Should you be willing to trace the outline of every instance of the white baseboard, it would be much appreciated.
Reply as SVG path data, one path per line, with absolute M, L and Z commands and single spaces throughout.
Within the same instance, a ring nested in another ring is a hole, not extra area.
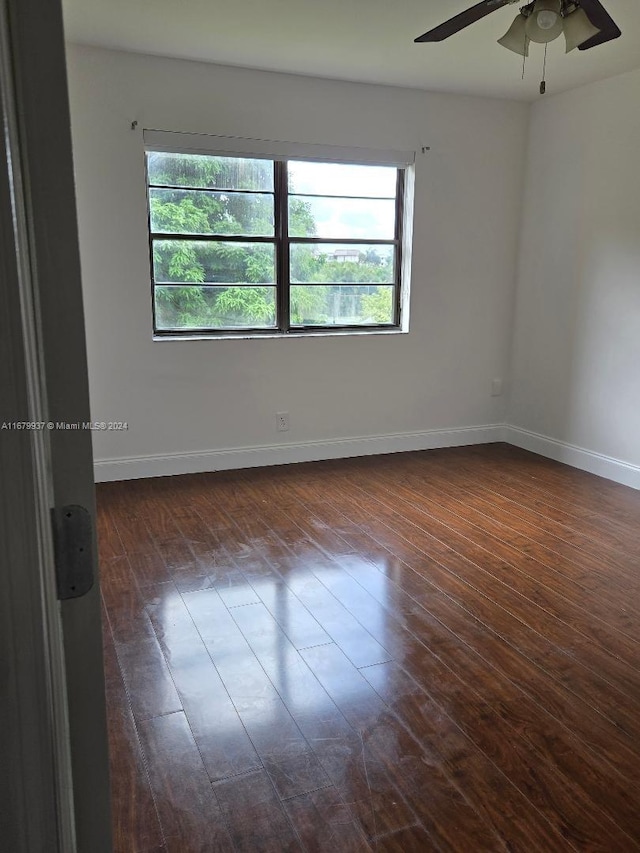
M 640 467 L 581 447 L 511 425 L 496 424 L 480 426 L 330 440 L 162 455 L 96 460 L 94 466 L 95 482 L 102 482 L 277 465 L 301 462 L 490 443 L 503 441 L 574 467 L 640 490 Z
M 320 460 L 489 443 L 504 440 L 504 424 L 490 425 L 409 433 L 382 435 L 320 441 L 173 454 L 96 460 L 94 466 L 96 482 L 102 482 L 265 466 Z
M 640 489 L 640 466 L 636 465 L 565 442 L 554 439 L 547 436 L 506 424 L 504 431 L 504 441 L 516 446 L 597 475 L 636 489 Z

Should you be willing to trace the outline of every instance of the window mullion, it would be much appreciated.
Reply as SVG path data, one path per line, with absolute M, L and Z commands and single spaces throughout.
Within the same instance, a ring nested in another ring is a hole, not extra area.
M 288 332 L 290 328 L 289 260 L 288 221 L 288 178 L 286 161 L 274 161 L 274 168 L 277 254 L 277 286 L 278 328 L 284 332 Z

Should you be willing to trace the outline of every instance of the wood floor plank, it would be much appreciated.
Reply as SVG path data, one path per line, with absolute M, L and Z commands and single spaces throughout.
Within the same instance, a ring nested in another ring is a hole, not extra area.
M 353 616 L 346 607 L 341 604 L 314 575 L 304 577 L 289 580 L 289 586 L 325 631 L 353 662 L 356 667 L 371 665 L 390 659 L 389 653 Z
M 105 667 L 115 785 L 113 818 L 118 853 L 209 853 L 213 851 L 493 851 L 631 851 L 640 848 L 640 615 L 632 602 L 640 591 L 640 493 L 509 446 L 500 444 L 99 485 L 98 540 L 106 635 Z
M 129 568 L 128 558 L 123 558 L 121 578 L 115 583 L 113 576 L 107 581 L 103 579 L 102 585 L 102 593 L 109 621 L 115 640 L 118 644 L 130 642 L 135 643 L 144 640 L 153 641 L 155 636 L 147 615 L 142 597 Z
M 601 556 L 613 561 L 616 568 L 629 576 L 640 563 L 638 553 L 630 553 L 621 541 L 610 533 L 611 524 L 601 525 L 594 516 L 590 515 L 588 521 L 581 521 L 579 517 L 532 499 L 530 490 L 517 489 L 486 472 L 481 482 L 472 482 L 464 472 L 449 472 L 443 463 L 434 468 L 438 475 L 446 478 L 449 485 L 457 488 L 458 492 L 474 498 L 474 506 L 484 513 L 491 512 L 496 508 L 507 516 L 512 516 L 525 525 L 534 538 L 542 536 L 546 539 L 552 538 L 589 554 L 595 546 Z M 640 543 L 640 538 L 631 535 L 630 539 Z M 601 564 L 594 567 L 597 573 L 602 569 Z
M 534 623 L 534 627 L 517 618 L 504 606 L 509 594 L 501 591 L 503 600 L 498 607 L 493 600 L 497 590 L 486 583 L 486 579 L 476 573 L 471 587 L 461 576 L 470 569 L 456 554 L 435 547 L 431 538 L 412 528 L 406 529 L 394 514 L 388 520 L 396 529 L 391 535 L 386 535 L 384 541 L 398 553 L 401 547 L 404 556 L 412 560 L 412 551 L 434 558 L 429 567 L 429 582 L 461 604 L 477 619 L 501 636 L 507 636 L 509 642 L 532 661 L 545 668 L 551 675 L 610 719 L 633 737 L 640 736 L 637 719 L 627 712 L 618 687 L 600 677 L 599 672 L 616 666 L 615 659 L 598 657 L 595 663 L 590 649 L 585 658 L 585 669 L 575 662 L 580 659 L 580 647 L 575 645 L 569 658 L 563 646 L 557 647 L 547 639 L 549 624 Z M 629 690 L 636 694 L 640 688 L 639 673 L 627 667 L 624 672 Z M 408 547 L 394 539 L 400 533 L 407 539 Z M 567 636 L 568 630 L 560 635 Z
M 289 580 L 289 570 L 296 565 L 296 560 L 291 553 L 277 538 L 269 527 L 261 520 L 259 535 L 260 546 L 255 550 L 247 552 L 245 546 L 232 557 L 229 553 L 224 564 L 210 567 L 210 586 L 216 589 L 223 600 L 231 606 L 238 603 L 248 604 L 260 601 L 264 604 L 296 647 L 300 648 L 328 642 L 332 639 L 295 593 Z M 256 518 L 253 509 L 248 517 L 233 517 L 236 536 L 245 529 L 245 522 Z
M 267 556 L 284 575 L 288 589 L 297 597 L 321 628 L 327 639 L 337 642 L 357 666 L 363 666 L 389 659 L 388 651 L 358 623 L 347 610 L 322 585 L 313 574 L 313 565 L 326 559 L 326 552 L 315 545 L 292 519 L 282 513 L 279 518 L 277 537 L 282 545 L 276 556 L 272 549 Z M 349 545 L 337 550 L 341 553 L 349 553 Z M 320 637 L 307 640 L 307 645 L 316 644 L 316 639 L 324 639 Z M 273 519 L 265 510 L 264 517 Z
M 330 780 L 281 698 L 239 701 L 238 712 L 280 799 L 284 800 L 314 791 L 329 786 Z
M 421 826 L 407 828 L 391 834 L 380 837 L 375 840 L 375 850 L 379 853 L 427 853 L 441 849 L 435 846 L 433 841 Z
M 322 710 L 331 703 L 328 696 L 306 665 L 301 654 L 282 629 L 279 623 L 262 603 L 232 609 L 231 614 L 252 651 L 281 698 L 293 714 L 299 709 L 305 709 L 310 705 L 317 711 Z
M 118 515 L 116 523 L 118 533 L 121 540 L 128 555 L 137 553 L 146 554 L 151 554 L 156 553 L 156 544 L 148 529 L 143 517 L 132 513 Z
M 637 778 L 635 745 L 615 727 L 607 723 L 588 706 L 575 702 L 540 673 L 527 667 L 526 660 L 516 661 L 508 647 L 494 646 L 493 651 L 481 657 L 468 642 L 461 641 L 457 634 L 430 613 L 437 600 L 432 591 L 427 598 L 417 591 L 413 604 L 391 588 L 386 591 L 385 604 L 390 603 L 395 612 L 403 617 L 420 643 L 436 651 L 443 659 L 455 664 L 456 670 L 464 675 L 470 684 L 501 686 L 509 700 L 522 694 L 531 698 L 539 705 L 541 714 L 551 713 L 555 719 L 572 727 L 588 748 L 598 755 L 607 757 L 615 768 L 632 780 Z M 446 614 L 440 612 L 440 617 L 455 625 L 458 614 L 444 598 L 438 609 L 444 607 Z M 468 619 L 457 623 L 457 627 L 465 636 Z M 503 679 L 501 666 L 506 664 L 511 675 Z M 376 583 L 368 588 L 372 595 L 378 595 Z M 358 581 L 366 585 L 367 579 L 361 576 Z M 501 701 L 501 693 L 496 696 Z
M 332 641 L 330 636 L 280 576 L 275 574 L 264 580 L 253 580 L 252 585 L 261 601 L 286 635 L 297 649 L 319 645 Z
M 314 853 L 334 853 L 339 850 L 343 853 L 367 853 L 372 850 L 363 832 L 337 790 L 333 785 L 301 796 L 289 799 L 284 805 L 288 816 L 298 835 L 305 849 Z
M 330 786 L 330 780 L 295 720 L 296 709 L 312 700 L 316 708 L 329 703 L 320 686 L 312 677 L 299 654 L 263 605 L 257 604 L 233 609 L 232 615 L 280 697 L 238 702 L 238 711 L 279 796 L 284 800 Z
M 125 557 L 117 573 L 113 572 L 107 581 L 102 583 L 102 591 L 107 617 L 114 640 L 120 671 L 128 692 L 130 703 L 136 720 L 146 719 L 162 714 L 171 713 L 183 709 L 145 606 L 144 600 L 129 568 L 128 561 Z
M 244 853 L 260 850 L 287 853 L 304 850 L 274 790 L 268 774 L 262 769 L 236 778 L 214 783 L 213 789 L 237 851 Z
M 128 555 L 130 567 L 136 582 L 140 586 L 144 586 L 152 584 L 160 583 L 171 580 L 171 574 L 166 564 L 163 554 L 158 550 L 151 553 L 132 553 Z
M 114 853 L 143 853 L 148 850 L 159 849 L 164 841 L 152 793 L 145 762 L 127 695 L 119 672 L 115 648 L 107 625 L 104 632 L 105 640 L 105 653 L 107 720 L 110 758 L 111 801 Z
M 385 770 L 403 780 L 402 788 L 408 803 L 436 843 L 441 843 L 454 849 L 505 849 L 499 837 L 444 774 L 437 762 L 423 760 L 423 752 L 418 742 L 413 740 L 373 689 L 338 647 L 333 644 L 303 651 L 302 655 L 347 719 L 360 732 L 363 762 L 367 762 L 368 751 L 372 753 L 371 759 L 373 766 L 379 761 Z M 374 835 L 382 834 L 394 827 L 377 826 Z M 450 822 L 455 812 L 456 816 L 455 832 Z M 428 799 L 422 796 L 422 791 L 429 791 Z
M 227 853 L 233 848 L 221 807 L 217 801 L 184 714 L 180 712 L 141 722 L 139 729 L 158 812 L 165 837 L 169 842 L 169 850 L 199 849 L 198 844 L 209 853 Z
M 240 703 L 278 698 L 278 693 L 215 589 L 209 589 L 184 595 L 185 602 L 221 678 L 236 708 Z
M 266 608 L 250 606 L 232 611 L 256 656 L 276 688 L 293 720 L 328 778 L 336 788 L 365 837 L 374 837 L 382 826 L 389 830 L 415 823 L 415 815 L 389 774 L 376 762 L 376 789 L 371 788 L 372 763 L 365 764 L 362 760 L 362 740 L 359 732 L 349 724 L 308 666 L 300 653 L 291 643 Z M 312 778 L 318 779 L 317 772 Z
M 475 587 L 487 583 L 487 569 L 495 565 L 500 566 L 500 561 L 484 549 L 472 553 L 466 543 L 458 544 L 454 533 L 448 536 L 450 542 L 456 542 L 456 553 L 442 541 L 448 533 L 439 531 L 440 540 L 419 526 L 405 521 L 405 515 L 409 515 L 409 510 L 401 518 L 395 513 L 383 508 L 378 516 L 383 523 L 372 528 L 368 520 L 362 524 L 362 528 L 374 534 L 374 539 L 410 561 L 413 554 L 421 554 L 427 557 L 431 556 L 448 568 L 452 566 L 459 572 L 471 574 Z M 564 623 L 571 625 L 576 623 L 584 625 L 583 637 L 595 634 L 609 652 L 607 663 L 614 667 L 615 658 L 623 656 L 631 661 L 637 658 L 637 646 L 623 636 L 616 636 L 604 626 L 599 626 L 597 621 L 582 614 L 574 609 L 564 612 Z M 520 578 L 514 577 L 517 572 L 510 572 L 508 581 L 502 572 L 492 576 L 508 587 L 516 589 L 526 599 L 547 609 L 547 599 L 540 584 L 537 588 L 533 576 L 527 576 L 525 587 Z M 631 668 L 626 668 L 626 675 L 632 684 L 637 681 L 637 668 L 635 677 Z M 541 615 L 528 609 L 528 618 L 535 620 Z M 501 592 L 496 595 L 500 601 L 507 600 L 507 594 Z M 568 631 L 565 643 L 570 639 L 572 631 Z M 571 651 L 579 654 L 579 645 Z M 513 567 L 513 563 L 503 567 L 508 570 Z M 595 667 L 607 671 L 609 666 Z M 400 531 L 404 531 L 404 536 L 399 535 Z M 490 598 L 495 592 L 489 592 Z
M 170 670 L 192 733 L 210 779 L 214 781 L 262 767 L 261 762 L 183 601 L 174 584 L 170 583 L 146 589 L 146 608 Z
M 587 589 L 609 589 L 612 564 L 617 570 L 619 577 L 634 589 L 638 589 L 637 565 L 625 565 L 605 544 L 598 547 L 598 559 L 591 555 L 592 545 L 581 538 L 579 545 L 559 536 L 560 531 L 566 537 L 571 535 L 566 531 L 551 530 L 551 524 L 542 525 L 536 520 L 517 512 L 512 504 L 502 501 L 499 496 L 492 495 L 489 500 L 477 495 L 477 490 L 458 487 L 455 480 L 437 471 L 430 471 L 430 482 L 440 496 L 448 496 L 447 508 L 458 515 L 463 514 L 465 519 L 481 530 L 493 534 L 499 541 L 505 541 L 534 557 L 547 566 L 573 580 L 577 585 Z M 415 482 L 411 476 L 407 482 Z M 615 595 L 615 588 L 610 592 Z
M 125 549 L 118 532 L 112 513 L 104 507 L 101 512 L 97 515 L 96 524 L 97 541 L 99 557 L 101 564 L 115 557 L 121 556 L 125 554 Z
M 166 566 L 173 574 L 177 571 L 187 570 L 197 565 L 196 557 L 186 541 L 183 537 L 174 539 L 163 541 L 160 551 Z
M 563 501 L 587 507 L 599 515 L 610 513 L 613 517 L 634 523 L 640 506 L 640 501 L 637 491 L 589 473 L 502 443 L 492 450 L 495 456 L 516 464 L 521 472 L 534 483 L 540 482 L 546 490 L 550 490 L 560 495 Z M 475 448 L 473 454 L 485 458 L 486 450 L 482 448 Z
M 391 832 L 413 824 L 416 820 L 416 815 L 402 792 L 402 786 L 394 776 L 395 771 L 388 772 L 382 762 L 364 749 L 360 732 L 347 721 L 339 709 L 332 702 L 332 706 L 317 710 L 313 707 L 305 709 L 298 708 L 295 713 L 296 721 L 349 811 L 355 823 L 367 839 L 372 839 L 382 832 Z
M 587 751 L 587 745 L 541 707 L 520 691 L 510 699 L 502 698 L 506 686 L 492 688 L 488 671 L 483 671 L 483 677 L 470 678 L 469 685 L 452 683 L 451 675 L 442 663 L 429 654 L 419 654 L 415 664 L 408 654 L 403 662 L 416 680 L 429 691 L 429 685 L 437 684 L 443 707 L 450 707 L 460 694 L 466 695 L 465 691 L 478 692 L 494 703 L 494 710 L 515 730 L 511 736 L 523 735 L 538 749 L 541 756 L 552 763 L 569 779 L 578 779 L 582 788 L 597 803 L 604 801 L 615 802 L 615 811 L 622 825 L 630 834 L 640 837 L 640 825 L 635 799 L 629 790 L 629 781 L 620 774 L 620 765 L 603 761 L 602 750 Z M 366 588 L 370 576 L 376 572 L 375 566 L 344 559 L 346 570 Z M 388 589 L 382 602 L 401 620 L 403 611 L 393 606 Z M 415 644 L 421 645 L 420 637 L 425 637 L 418 622 Z M 379 583 L 375 583 L 370 587 L 372 595 L 380 595 Z M 627 753 L 627 767 L 633 771 L 633 753 Z M 368 676 L 378 668 L 372 667 L 361 671 Z M 352 595 L 355 610 L 357 598 Z M 490 686 L 488 690 L 481 689 L 486 685 Z M 382 664 L 379 669 L 389 666 Z
M 151 639 L 134 639 L 117 645 L 117 652 L 119 663 L 136 720 L 140 721 L 182 710 L 182 704 L 176 690 L 164 657 L 155 637 Z
M 473 800 L 482 792 L 482 779 L 488 787 L 493 777 L 501 793 L 499 799 L 501 810 L 510 809 L 509 821 L 513 835 L 521 826 L 525 830 L 522 845 L 540 849 L 561 845 L 563 839 L 579 849 L 608 850 L 610 845 L 631 848 L 634 843 L 631 836 L 625 835 L 604 813 L 598 814 L 598 804 L 588 798 L 565 777 L 556 772 L 544 754 L 532 749 L 526 740 L 518 737 L 518 733 L 504 724 L 486 703 L 479 701 L 469 689 L 465 695 L 465 706 L 456 706 L 452 718 L 464 733 L 482 752 L 484 759 L 451 731 L 455 744 L 452 760 L 447 765 L 462 783 L 465 771 L 469 774 L 470 785 L 463 786 Z M 426 692 L 416 692 L 412 683 L 391 665 L 383 665 L 362 670 L 362 674 L 372 683 L 410 727 L 420 720 L 424 739 L 441 755 L 445 744 L 451 749 L 451 735 L 448 742 L 437 729 L 429 737 L 430 723 L 444 709 L 429 705 Z M 543 815 L 555 834 L 548 831 L 527 839 L 527 834 L 532 828 L 545 829 L 522 809 L 523 796 Z M 486 758 L 490 759 L 521 796 L 505 788 L 494 768 L 486 772 Z M 482 804 L 485 809 L 495 807 L 495 803 L 485 798 Z M 501 817 L 493 812 L 494 821 Z
M 540 579 L 543 585 L 586 608 L 591 615 L 602 618 L 606 623 L 623 632 L 627 629 L 635 630 L 633 620 L 625 618 L 625 614 L 619 610 L 620 599 L 617 593 L 611 588 L 608 595 L 595 597 L 592 591 L 579 582 L 579 573 L 576 567 L 565 562 L 563 571 L 560 566 L 561 556 L 550 557 L 524 540 L 518 540 L 516 536 L 509 535 L 501 523 L 476 516 L 472 507 L 462 515 L 453 511 L 441 498 L 436 499 L 420 496 L 418 500 L 421 508 L 453 530 L 474 541 L 482 541 L 495 554 L 513 564 L 526 566 L 532 577 Z M 414 492 L 400 485 L 394 488 L 393 493 L 378 490 L 374 479 L 367 494 L 375 499 L 386 498 L 387 510 L 393 512 L 397 507 L 399 498 L 404 510 L 403 495 L 408 495 L 410 502 L 414 502 Z
M 605 665 L 597 664 L 600 672 L 605 672 L 620 658 L 637 671 L 639 648 L 635 642 L 598 619 L 584 608 L 563 596 L 557 595 L 540 564 L 532 564 L 528 557 L 501 547 L 499 543 L 490 550 L 491 540 L 478 534 L 483 544 L 477 544 L 468 537 L 470 530 L 465 530 L 463 535 L 451 527 L 434 520 L 432 516 L 423 516 L 420 527 L 429 535 L 445 546 L 445 551 L 440 550 L 441 561 L 449 566 L 448 560 L 454 560 L 457 572 L 465 564 L 475 585 L 488 584 L 495 590 L 494 580 L 502 586 L 492 595 L 502 603 L 516 602 L 514 612 L 525 612 L 536 625 L 546 612 L 561 623 L 560 630 L 566 632 L 562 645 L 566 648 L 572 639 L 578 646 L 570 646 L 574 654 L 580 643 L 580 635 L 587 640 L 592 654 L 600 647 L 607 652 Z M 518 598 L 509 597 L 510 589 Z M 461 563 L 462 558 L 473 565 Z M 570 589 L 566 594 L 573 595 Z M 410 535 L 413 542 L 413 530 Z

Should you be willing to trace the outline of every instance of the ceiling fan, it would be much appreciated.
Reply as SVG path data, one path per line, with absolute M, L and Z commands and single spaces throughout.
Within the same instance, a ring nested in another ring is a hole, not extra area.
M 621 36 L 620 30 L 599 0 L 536 0 L 520 7 L 519 13 L 507 33 L 497 43 L 523 56 L 528 56 L 530 41 L 546 44 L 565 34 L 567 53 L 577 47 L 581 50 L 586 50 Z M 502 7 L 515 4 L 521 0 L 483 0 L 475 5 L 428 32 L 415 39 L 416 43 L 442 41 Z

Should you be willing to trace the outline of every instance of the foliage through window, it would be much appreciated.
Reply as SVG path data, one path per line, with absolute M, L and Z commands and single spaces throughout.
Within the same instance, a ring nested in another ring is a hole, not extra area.
M 401 230 L 404 170 L 395 167 L 168 153 L 148 151 L 147 160 L 154 322 L 156 334 L 284 333 L 326 329 L 367 329 L 392 328 L 400 325 Z

